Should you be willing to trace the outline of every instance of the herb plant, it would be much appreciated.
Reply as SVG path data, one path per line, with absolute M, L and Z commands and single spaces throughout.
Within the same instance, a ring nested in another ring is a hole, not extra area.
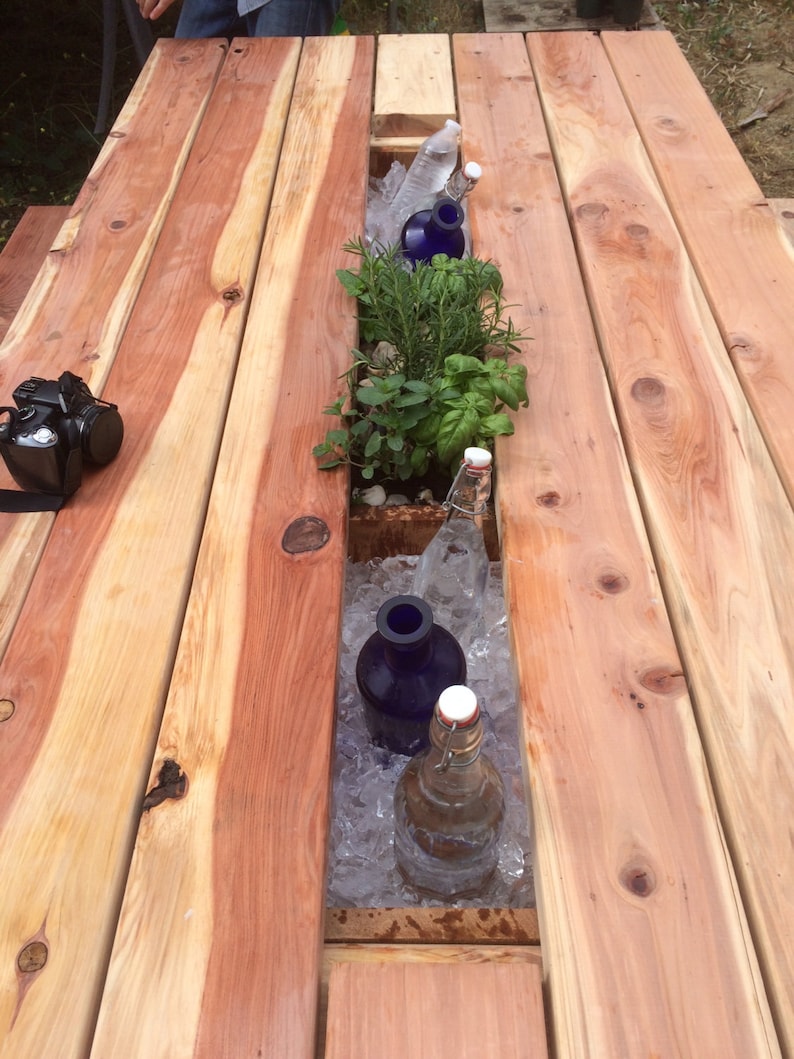
M 346 462 L 359 470 L 361 477 L 405 480 L 452 467 L 469 444 L 488 447 L 495 436 L 513 433 L 513 423 L 504 408 L 515 410 L 528 403 L 525 366 L 507 362 L 522 336 L 504 316 L 501 275 L 494 264 L 472 257 L 458 260 L 437 254 L 430 263 L 420 262 L 411 271 L 395 249 L 377 255 L 356 241 L 345 248 L 362 259 L 359 270 L 339 270 L 337 274 L 348 293 L 357 299 L 361 349 L 352 350 L 353 363 L 346 373 L 347 392 L 324 411 L 341 421 L 313 451 L 324 470 Z

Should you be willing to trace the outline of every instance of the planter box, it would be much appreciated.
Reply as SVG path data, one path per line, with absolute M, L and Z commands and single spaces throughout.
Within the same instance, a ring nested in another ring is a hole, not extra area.
M 417 555 L 423 551 L 445 518 L 445 512 L 440 505 L 404 505 L 392 507 L 371 507 L 355 505 L 349 520 L 348 555 L 352 562 L 367 561 L 372 558 L 399 555 Z M 483 530 L 489 557 L 493 561 L 499 561 L 500 554 L 496 519 L 492 508 L 483 518 Z

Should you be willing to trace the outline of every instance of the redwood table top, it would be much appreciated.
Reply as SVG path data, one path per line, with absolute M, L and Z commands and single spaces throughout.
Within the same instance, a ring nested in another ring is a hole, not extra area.
M 356 338 L 354 309 L 334 274 L 349 263 L 342 244 L 363 231 L 378 41 L 362 38 L 158 42 L 0 349 L 0 374 L 6 398 L 23 378 L 73 372 L 122 410 L 126 439 L 115 462 L 92 472 L 59 514 L 0 515 L 0 614 L 0 1056 L 309 1058 L 316 1050 L 325 914 L 324 879 L 340 613 L 347 543 L 348 485 L 344 472 L 320 472 L 312 455 Z M 669 33 L 565 33 L 444 36 L 465 154 L 487 170 L 470 204 L 474 252 L 499 264 L 529 373 L 530 407 L 515 415 L 516 433 L 496 445 L 497 508 L 536 860 L 545 1014 L 554 1055 L 566 1057 L 794 1055 L 794 679 L 792 570 L 794 473 L 794 250 Z M 373 961 L 396 958 L 376 945 Z

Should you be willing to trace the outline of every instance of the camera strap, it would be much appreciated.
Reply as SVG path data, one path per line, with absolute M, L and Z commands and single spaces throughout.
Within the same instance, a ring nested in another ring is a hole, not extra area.
M 6 489 L 0 489 L 0 512 L 11 513 L 19 513 L 49 511 L 56 511 L 61 509 L 68 498 L 61 495 L 38 493 L 31 493 Z
M 0 489 L 0 513 L 21 513 L 51 511 L 59 511 L 63 506 L 68 497 L 58 494 L 18 491 L 8 489 Z M 0 407 L 0 414 L 7 413 L 12 426 L 17 422 L 19 415 L 19 410 L 11 406 Z

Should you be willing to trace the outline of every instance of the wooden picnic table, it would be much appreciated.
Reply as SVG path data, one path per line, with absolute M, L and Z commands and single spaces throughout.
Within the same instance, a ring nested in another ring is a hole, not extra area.
M 93 472 L 59 514 L 0 515 L 0 1056 L 11 1058 L 273 1057 L 440 1054 L 444 1041 L 466 1056 L 544 1054 L 566 1058 L 794 1056 L 794 590 L 794 402 L 794 251 L 672 37 L 664 32 L 566 33 L 158 42 L 0 348 L 4 403 L 22 379 L 72 371 L 121 409 L 127 434 L 117 460 Z M 368 912 L 396 924 L 367 942 L 324 944 L 326 852 L 337 658 L 348 523 L 348 478 L 318 471 L 312 454 L 356 337 L 354 308 L 335 277 L 346 241 L 362 232 L 371 152 L 409 150 L 444 114 L 434 95 L 440 68 L 462 129 L 462 152 L 487 167 L 470 205 L 475 251 L 500 265 L 513 321 L 533 336 L 523 349 L 532 402 L 496 449 L 498 517 L 528 791 L 534 817 L 540 948 L 505 916 L 491 939 L 435 934 L 443 916 L 404 915 Z M 372 104 L 400 83 L 414 110 Z M 332 963 L 326 1034 L 319 986 Z

